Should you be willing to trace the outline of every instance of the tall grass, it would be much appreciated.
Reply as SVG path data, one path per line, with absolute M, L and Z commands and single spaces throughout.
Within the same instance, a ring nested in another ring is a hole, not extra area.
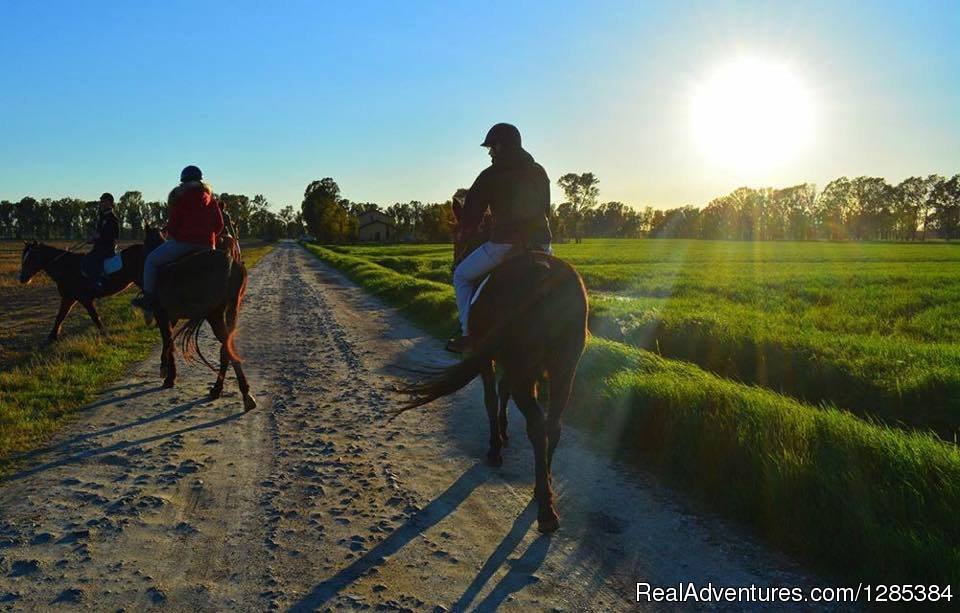
M 598 443 L 622 456 L 641 463 L 692 492 L 718 510 L 745 521 L 767 539 L 842 576 L 872 581 L 921 582 L 956 582 L 960 577 L 960 451 L 930 435 L 889 428 L 829 407 L 815 407 L 762 388 L 720 378 L 693 365 L 664 358 L 621 343 L 594 338 L 589 345 L 579 371 L 570 420 L 593 433 Z M 449 288 L 428 280 L 414 278 L 347 253 L 310 245 L 308 249 L 381 297 L 401 307 L 413 319 L 435 333 L 445 333 L 454 322 L 453 296 Z

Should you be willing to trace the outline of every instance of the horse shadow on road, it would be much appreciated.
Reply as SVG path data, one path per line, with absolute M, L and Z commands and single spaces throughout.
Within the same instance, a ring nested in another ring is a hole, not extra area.
M 24 468 L 1 479 L 0 483 L 17 481 L 61 466 L 83 462 L 89 459 L 187 433 L 216 427 L 242 417 L 244 413 L 240 412 L 172 431 L 159 433 L 134 440 L 123 440 L 110 445 L 99 447 L 86 447 L 84 443 L 94 438 L 184 414 L 196 406 L 210 402 L 207 398 L 200 398 L 176 406 L 161 412 L 123 424 L 108 427 L 101 430 L 72 437 L 54 445 L 9 459 L 10 463 L 18 463 L 43 456 L 53 456 L 40 463 Z M 137 393 L 141 395 L 154 390 L 148 389 Z
M 311 592 L 290 607 L 290 611 L 312 611 L 320 608 L 372 569 L 386 563 L 386 558 L 399 551 L 414 539 L 455 511 L 471 494 L 476 488 L 490 478 L 489 468 L 476 463 L 429 504 L 412 516 L 388 537 L 350 565 L 314 587 Z M 459 610 L 463 610 L 483 587 L 521 541 L 535 518 L 535 506 L 531 503 L 517 518 L 508 534 L 494 552 L 458 603 L 464 605 Z M 538 538 L 479 607 L 492 610 L 510 594 L 522 588 L 529 581 L 529 577 L 545 559 L 550 539 Z

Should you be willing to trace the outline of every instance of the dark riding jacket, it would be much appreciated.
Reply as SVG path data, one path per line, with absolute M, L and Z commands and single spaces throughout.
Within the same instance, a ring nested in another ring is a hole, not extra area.
M 93 248 L 91 252 L 103 258 L 111 256 L 115 253 L 116 246 L 116 242 L 119 237 L 119 221 L 112 208 L 107 210 L 99 212 L 98 216 L 96 229 L 97 237 L 94 239 Z
M 492 221 L 490 242 L 499 243 L 542 246 L 551 243 L 551 234 L 549 226 L 550 202 L 550 182 L 544 169 L 523 148 L 517 147 L 500 151 L 490 166 L 480 173 L 467 194 L 464 205 L 462 227 L 465 232 L 473 232 L 480 224 L 485 213 L 489 209 Z

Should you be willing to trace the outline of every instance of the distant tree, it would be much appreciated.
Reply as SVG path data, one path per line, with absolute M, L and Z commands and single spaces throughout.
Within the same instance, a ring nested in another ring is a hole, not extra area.
M 834 240 L 848 237 L 848 223 L 852 221 L 853 213 L 851 186 L 850 180 L 846 177 L 841 177 L 829 182 L 817 198 L 814 207 L 814 220 L 816 225 L 820 230 L 821 236 Z
M 340 190 L 338 184 L 330 177 L 311 182 L 306 189 L 301 207 L 304 220 L 310 234 L 314 235 L 322 243 L 334 243 L 343 242 L 352 238 L 356 228 L 356 219 L 351 217 L 340 196 Z
M 957 238 L 960 233 L 960 173 L 949 179 L 942 179 L 933 186 L 931 193 L 931 199 L 934 209 L 934 217 L 939 235 L 946 240 Z
M 16 205 L 12 202 L 3 199 L 0 203 L 0 237 L 5 238 L 14 238 L 16 230 L 16 220 L 15 215 Z
M 146 216 L 145 205 L 141 191 L 126 191 L 119 199 L 116 206 L 116 211 L 121 223 L 121 231 L 127 238 L 142 238 L 144 221 Z
M 21 199 L 16 206 L 16 213 L 17 227 L 16 238 L 48 238 L 49 231 L 48 208 L 41 206 L 40 201 L 28 196 Z
M 144 204 L 144 224 L 159 228 L 164 226 L 166 222 L 166 204 L 161 201 L 152 201 Z
M 217 197 L 225 208 L 237 233 L 239 238 L 246 238 L 251 236 L 250 231 L 250 219 L 253 212 L 253 208 L 249 197 L 245 195 L 222 193 Z
M 566 173 L 558 179 L 557 184 L 564 193 L 567 206 L 563 208 L 564 225 L 574 236 L 575 242 L 580 243 L 585 230 L 584 225 L 586 212 L 596 206 L 599 194 L 599 180 L 592 172 L 580 173 Z M 560 214 L 560 206 L 557 213 Z

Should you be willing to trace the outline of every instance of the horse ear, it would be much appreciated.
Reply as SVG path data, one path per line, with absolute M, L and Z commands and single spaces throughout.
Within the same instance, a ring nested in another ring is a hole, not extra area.
M 452 211 L 454 216 L 457 220 L 459 222 L 463 208 L 463 206 L 460 200 L 455 198 L 452 204 Z

